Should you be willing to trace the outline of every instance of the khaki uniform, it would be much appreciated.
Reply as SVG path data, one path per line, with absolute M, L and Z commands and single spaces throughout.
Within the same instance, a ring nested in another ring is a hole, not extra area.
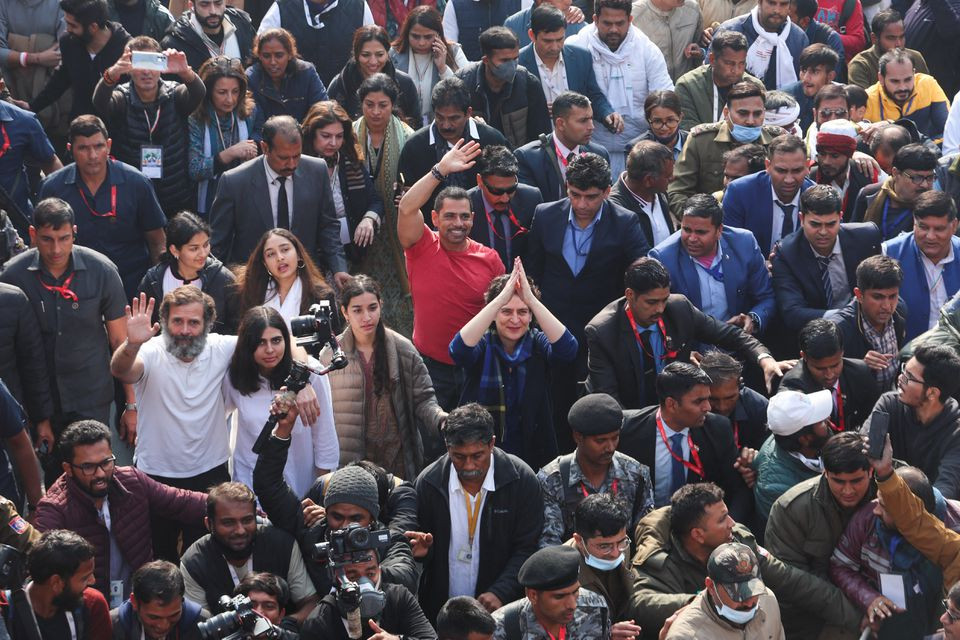
M 690 196 L 702 193 L 710 194 L 723 188 L 722 158 L 724 153 L 742 145 L 731 136 L 729 123 L 725 120 L 717 123 L 702 124 L 693 128 L 685 143 L 674 169 L 675 180 L 668 187 L 668 197 L 670 209 L 674 219 L 679 221 L 682 216 L 683 205 Z M 755 142 L 766 148 L 775 137 L 787 133 L 783 128 L 766 125 L 762 127 L 760 136 Z
M 0 529 L 0 544 L 5 544 L 15 548 L 20 551 L 26 553 L 29 549 L 40 537 L 40 533 L 18 513 L 13 503 L 5 498 L 0 497 L 0 519 L 4 525 Z
M 714 606 L 707 597 L 705 592 L 699 593 L 694 599 L 690 606 L 683 610 L 671 627 L 665 639 L 670 640 L 695 640 L 699 638 L 709 638 L 713 640 L 781 640 L 785 637 L 780 618 L 779 606 L 775 595 L 768 589 L 759 597 L 757 613 L 754 618 L 743 627 L 736 627 L 719 616 Z

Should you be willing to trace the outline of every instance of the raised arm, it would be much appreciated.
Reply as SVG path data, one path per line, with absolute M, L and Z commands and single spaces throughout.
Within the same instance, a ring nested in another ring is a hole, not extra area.
M 472 141 L 465 143 L 461 138 L 430 171 L 416 182 L 404 195 L 400 201 L 398 215 L 398 235 L 401 245 L 404 249 L 412 247 L 420 240 L 423 232 L 424 220 L 420 208 L 426 204 L 435 189 L 448 175 L 466 170 L 474 166 L 475 160 L 482 152 L 479 143 Z
M 115 351 L 111 360 L 111 374 L 125 384 L 132 384 L 138 381 L 143 375 L 144 367 L 142 360 L 137 357 L 140 347 L 156 334 L 160 329 L 159 323 L 151 323 L 155 300 L 151 297 L 148 302 L 146 294 L 141 293 L 139 298 L 134 298 L 126 308 L 126 319 L 127 337 Z
M 471 348 L 477 345 L 482 339 L 484 335 L 494 321 L 500 308 L 507 304 L 514 295 L 520 295 L 518 288 L 518 283 L 521 271 L 517 266 L 519 262 L 519 257 L 514 261 L 514 269 L 507 284 L 502 288 L 501 292 L 473 317 L 464 326 L 460 331 L 460 336 L 465 345 Z

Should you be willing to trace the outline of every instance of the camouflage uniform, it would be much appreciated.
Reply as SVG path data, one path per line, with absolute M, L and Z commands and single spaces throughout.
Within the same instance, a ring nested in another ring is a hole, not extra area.
M 653 485 L 648 467 L 629 456 L 619 452 L 615 452 L 603 484 L 598 488 L 592 487 L 583 475 L 576 458 L 576 451 L 557 458 L 546 465 L 538 472 L 538 479 L 541 485 L 544 504 L 544 525 L 539 544 L 540 548 L 562 544 L 571 536 L 574 529 L 574 514 L 576 507 L 586 495 L 597 493 L 607 493 L 622 501 L 629 515 L 627 531 L 632 532 L 641 518 L 653 509 Z M 563 484 L 560 464 L 569 461 L 569 478 L 566 488 Z
M 24 553 L 39 539 L 40 533 L 18 513 L 14 503 L 0 496 L 0 544 L 6 544 Z
M 595 592 L 581 588 L 579 592 L 577 606 L 573 621 L 566 625 L 566 638 L 573 640 L 609 640 L 610 636 L 611 619 L 605 599 Z M 496 623 L 496 629 L 494 633 L 494 640 L 552 640 L 537 620 L 531 604 L 527 598 L 522 598 L 499 609 L 492 614 Z M 504 622 L 507 617 L 516 618 L 516 622 Z M 519 622 L 519 634 L 515 632 L 517 628 Z

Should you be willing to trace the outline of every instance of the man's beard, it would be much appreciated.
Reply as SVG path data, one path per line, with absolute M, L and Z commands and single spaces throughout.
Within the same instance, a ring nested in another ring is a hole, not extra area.
M 78 482 L 76 483 L 84 493 L 85 493 L 96 499 L 102 498 L 108 495 L 109 491 L 109 487 L 112 481 L 113 476 L 111 475 L 105 478 L 106 482 L 106 485 L 103 490 L 94 491 L 91 487 Z
M 93 35 L 88 32 L 85 27 L 83 33 L 79 36 L 72 34 L 68 34 L 69 38 L 71 38 L 76 42 L 86 47 L 91 43 L 93 39 Z
M 71 591 L 69 585 L 61 593 L 52 599 L 52 603 L 56 606 L 59 611 L 73 611 L 79 607 L 82 601 L 82 593 L 76 593 Z
M 256 532 L 254 532 L 248 545 L 238 551 L 222 541 L 215 535 L 211 533 L 211 538 L 220 552 L 227 561 L 244 561 L 252 555 L 254 545 L 256 538 Z
M 209 327 L 207 327 L 202 334 L 197 336 L 185 337 L 174 336 L 164 329 L 162 333 L 165 347 L 168 352 L 176 358 L 182 360 L 192 360 L 201 354 L 205 348 L 207 336 L 209 333 Z

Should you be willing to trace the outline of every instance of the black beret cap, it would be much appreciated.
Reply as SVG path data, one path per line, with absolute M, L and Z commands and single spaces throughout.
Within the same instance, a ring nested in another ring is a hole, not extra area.
M 568 414 L 568 422 L 572 430 L 584 435 L 600 435 L 620 431 L 623 423 L 623 410 L 618 401 L 610 395 L 603 393 L 594 393 L 582 397 L 573 404 Z
M 579 579 L 580 553 L 575 548 L 568 546 L 553 546 L 541 549 L 530 556 L 522 565 L 518 574 L 518 580 L 522 587 L 543 591 L 561 589 L 572 586 Z

